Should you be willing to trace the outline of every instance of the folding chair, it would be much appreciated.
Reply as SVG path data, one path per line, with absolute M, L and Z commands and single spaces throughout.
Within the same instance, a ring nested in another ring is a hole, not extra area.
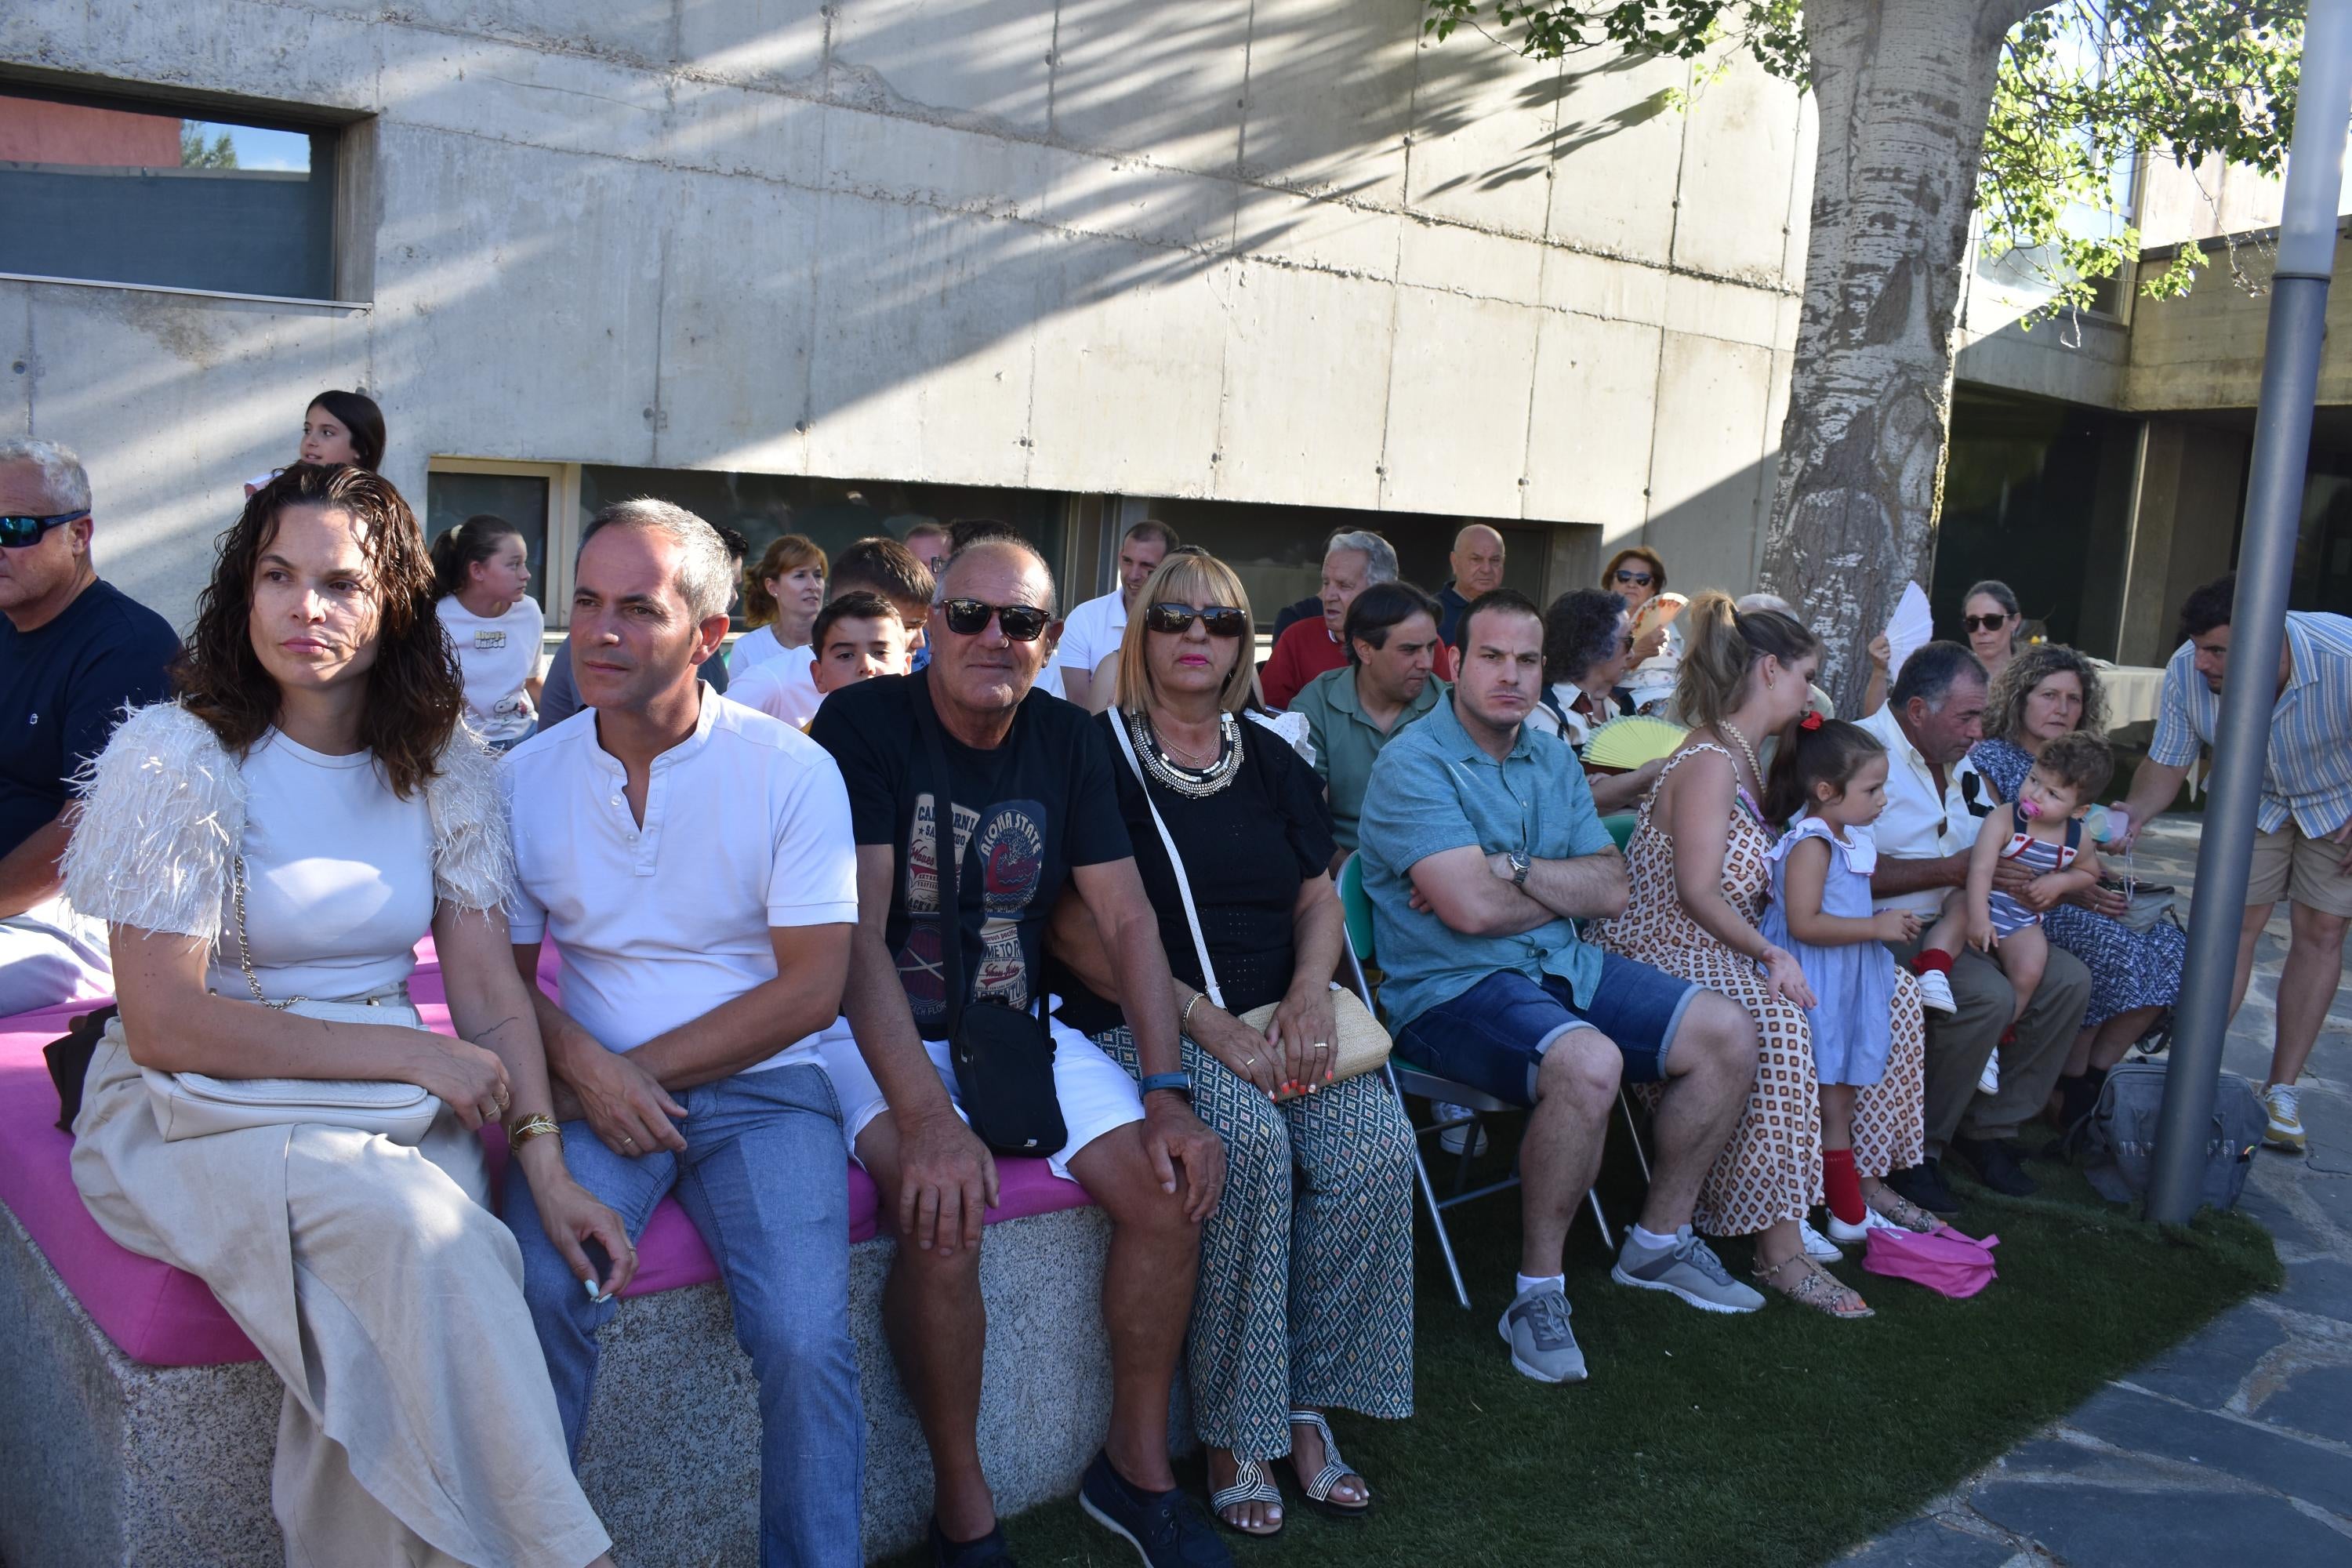
M 1521 1185 L 1515 1157 L 1510 1175 L 1471 1190 L 1466 1184 L 1485 1116 L 1526 1110 L 1472 1087 L 1415 1067 L 1397 1065 L 1392 1056 L 1382 1070 L 1402 1109 L 1405 1093 L 1465 1108 L 1470 1114 L 1415 1126 L 1414 1160 L 1419 1186 L 1460 1305 L 1466 1310 L 1472 1305 L 1444 1216 L 1446 1209 Z M 1360 858 L 1351 854 L 1342 866 L 1337 881 L 1344 916 L 1343 950 L 1350 984 L 1369 1012 L 1380 1014 L 1360 955 L 1373 952 L 1372 911 L 1362 884 Z M 1420 1148 L 1422 1139 L 1454 1127 L 1466 1128 L 1452 1194 L 1439 1198 Z M 1597 1193 L 1588 1189 L 1587 1199 L 1606 1243 L 1612 1234 Z M 1646 1155 L 1641 1156 L 1645 1184 L 1649 1176 Z M 1632 1111 L 1620 1095 L 1631 1131 Z

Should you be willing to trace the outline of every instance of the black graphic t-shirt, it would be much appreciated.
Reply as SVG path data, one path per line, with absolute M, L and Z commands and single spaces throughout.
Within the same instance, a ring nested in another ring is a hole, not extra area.
M 1035 997 L 1045 928 L 1071 868 L 1132 858 L 1104 736 L 1081 709 L 1034 689 L 1021 704 L 1005 741 L 992 751 L 974 751 L 942 731 L 942 743 L 953 782 L 961 930 L 966 975 L 972 993 L 1026 1008 Z M 849 795 L 855 837 L 859 845 L 890 845 L 898 856 L 886 936 L 919 1032 L 935 1040 L 946 1033 L 937 854 L 939 809 L 914 703 L 925 700 L 923 676 L 878 678 L 835 691 L 822 704 L 809 731 L 840 766 Z

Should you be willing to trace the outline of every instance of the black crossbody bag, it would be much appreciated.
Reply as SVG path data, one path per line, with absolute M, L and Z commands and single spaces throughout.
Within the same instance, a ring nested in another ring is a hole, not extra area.
M 932 777 L 935 803 L 934 838 L 941 920 L 940 931 L 949 1044 L 963 1110 L 972 1129 L 992 1150 L 1006 1155 L 1045 1157 L 1062 1148 L 1069 1141 L 1054 1079 L 1055 1043 L 1042 1016 L 986 997 L 967 1005 L 959 890 L 961 847 L 957 842 L 952 784 L 926 675 L 911 694 Z

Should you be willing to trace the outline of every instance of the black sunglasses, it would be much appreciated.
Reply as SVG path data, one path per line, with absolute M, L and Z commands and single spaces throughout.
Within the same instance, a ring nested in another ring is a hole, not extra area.
M 1620 569 L 1614 573 L 1614 579 L 1617 583 L 1648 587 L 1654 580 L 1652 574 L 1645 573 L 1636 573 L 1623 569 Z
M 1962 617 L 1964 628 L 1970 633 L 1979 630 L 1997 631 L 2002 628 L 2011 617 L 2005 612 L 1980 616 L 1968 614 Z
M 992 605 L 977 599 L 961 597 L 944 600 L 940 605 L 949 630 L 960 636 L 974 636 L 982 633 L 993 617 L 1008 639 L 1020 642 L 1034 641 L 1043 634 L 1051 618 L 1047 611 L 1027 605 Z
M 1150 632 L 1178 635 L 1184 633 L 1197 617 L 1210 637 L 1224 639 L 1239 637 L 1250 629 L 1248 616 L 1241 608 L 1219 605 L 1200 609 L 1187 604 L 1166 602 L 1149 605 L 1145 614 L 1145 626 Z
M 89 510 L 85 509 L 66 513 L 47 516 L 21 515 L 0 516 L 0 547 L 21 548 L 34 544 L 46 531 L 90 516 Z

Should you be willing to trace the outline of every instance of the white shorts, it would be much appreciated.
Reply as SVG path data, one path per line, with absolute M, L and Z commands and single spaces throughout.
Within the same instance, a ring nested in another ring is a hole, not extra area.
M 1122 1126 L 1142 1121 L 1144 1114 L 1138 1081 L 1087 1037 L 1049 1016 L 1048 1025 L 1055 1047 L 1054 1072 L 1055 1091 L 1070 1139 L 1048 1159 L 1049 1169 L 1059 1178 L 1072 1181 L 1067 1163 L 1096 1139 Z M 817 1037 L 820 1062 L 831 1079 L 842 1109 L 845 1136 L 853 1160 L 860 1133 L 887 1108 L 844 1017 Z M 947 1041 L 925 1040 L 924 1047 L 960 1117 L 964 1114 Z

